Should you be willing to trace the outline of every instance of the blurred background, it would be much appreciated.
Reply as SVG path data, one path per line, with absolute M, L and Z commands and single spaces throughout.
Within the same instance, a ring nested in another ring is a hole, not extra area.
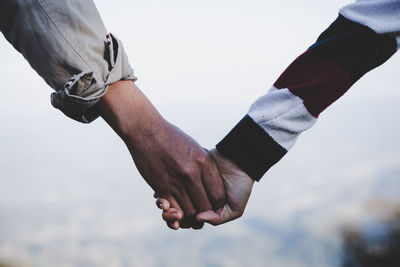
M 52 90 L 31 69 L 28 64 L 4 39 L 0 38 L 1 78 L 0 130 L 0 266 L 111 266 L 282 266 L 286 267 L 393 266 L 398 250 L 399 222 L 400 126 L 398 122 L 400 91 L 400 58 L 397 54 L 385 64 L 364 77 L 343 97 L 323 113 L 315 126 L 301 136 L 293 149 L 256 184 L 245 213 L 241 219 L 219 227 L 206 226 L 203 231 L 183 230 L 175 232 L 165 226 L 152 197 L 152 191 L 138 173 L 124 145 L 101 118 L 89 125 L 83 125 L 69 119 L 51 107 L 49 96 Z M 166 118 L 207 147 L 212 147 L 240 120 L 254 100 L 265 93 L 288 64 L 314 42 L 320 33 L 336 18 L 340 7 L 353 1 L 236 0 L 168 1 L 155 0 L 112 1 L 95 1 L 108 29 L 122 40 L 138 77 L 138 85 Z M 385 265 L 378 262 L 388 255 L 395 255 Z

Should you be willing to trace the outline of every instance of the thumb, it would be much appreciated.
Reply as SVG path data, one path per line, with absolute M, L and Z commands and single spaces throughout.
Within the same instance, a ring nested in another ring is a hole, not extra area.
M 216 211 L 212 210 L 208 210 L 200 213 L 196 215 L 196 220 L 198 221 L 205 222 L 209 223 L 213 225 L 219 225 L 221 220 L 220 217 L 220 216 Z
M 211 224 L 215 226 L 218 225 L 225 223 L 239 217 L 235 215 L 235 214 L 226 203 L 223 208 L 221 208 L 216 211 L 212 210 L 207 210 L 209 211 L 202 212 L 196 215 L 196 220 L 206 222 Z

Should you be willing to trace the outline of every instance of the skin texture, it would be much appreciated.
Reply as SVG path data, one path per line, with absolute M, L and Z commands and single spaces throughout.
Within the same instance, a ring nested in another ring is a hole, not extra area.
M 219 225 L 241 217 L 244 211 L 250 195 L 254 182 L 255 181 L 245 173 L 236 165 L 230 160 L 221 154 L 214 148 L 210 153 L 216 163 L 224 184 L 224 187 L 226 191 L 226 202 L 223 207 L 215 210 L 210 210 L 197 214 L 196 217 L 197 221 L 207 222 L 213 225 Z M 162 216 L 164 220 L 170 228 L 175 229 L 178 225 L 180 221 L 175 218 L 182 218 L 180 211 L 175 209 L 169 204 L 167 199 L 158 198 L 156 202 L 157 206 L 163 210 Z
M 155 192 L 156 195 L 168 201 L 168 207 L 186 215 L 172 217 L 176 222 L 168 223 L 169 227 L 174 229 L 178 227 L 200 229 L 205 224 L 194 219 L 199 212 L 221 208 L 225 202 L 225 192 L 222 181 L 215 163 L 208 152 L 195 141 L 179 129 L 165 120 L 132 81 L 120 81 L 110 86 L 107 93 L 98 104 L 99 112 L 104 119 L 124 141 L 131 154 L 135 164 L 142 176 Z

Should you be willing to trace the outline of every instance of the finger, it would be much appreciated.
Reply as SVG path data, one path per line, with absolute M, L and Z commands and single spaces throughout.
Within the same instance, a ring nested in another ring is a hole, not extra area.
M 170 208 L 173 208 L 178 210 L 183 216 L 183 217 L 178 223 L 178 228 L 181 227 L 179 228 L 187 229 L 191 227 L 191 225 L 188 220 L 185 216 L 185 215 L 180 205 L 176 199 L 174 197 L 170 196 L 166 198 L 168 200 L 170 204 Z
M 201 221 L 209 223 L 213 225 L 217 225 L 221 224 L 221 220 L 222 221 L 218 213 L 212 210 L 208 210 L 210 211 L 207 211 L 200 213 L 196 215 L 196 219 L 199 221 Z
M 196 212 L 194 213 L 205 211 L 213 208 L 209 200 L 201 178 L 201 172 L 199 171 L 198 175 L 193 176 L 186 179 L 184 180 L 186 181 L 185 185 L 185 189 L 190 200 L 189 200 L 194 208 Z M 188 202 L 187 198 L 184 200 Z
M 200 222 L 196 220 L 192 225 L 192 228 L 195 230 L 199 230 L 203 228 L 204 226 L 204 222 Z
M 212 209 L 217 210 L 223 207 L 226 202 L 226 197 L 224 185 L 221 177 L 213 157 L 211 153 L 209 153 L 211 159 L 208 163 L 206 167 L 202 169 L 202 182 L 207 195 L 211 205 L 212 205 Z
M 213 208 L 213 207 L 208 197 L 203 185 L 201 181 L 200 182 L 200 186 L 199 186 L 188 188 L 188 194 L 191 202 L 196 211 L 199 212 L 205 211 Z
M 180 227 L 184 229 L 192 228 L 197 230 L 198 229 L 202 229 L 204 225 L 204 222 L 199 221 L 195 219 L 195 214 L 196 216 L 197 211 L 195 210 L 190 198 L 189 197 L 186 193 L 182 193 L 180 197 L 182 199 L 182 205 L 180 202 L 180 204 L 183 209 L 184 218 L 178 223 L 180 223 Z M 184 211 L 188 209 L 188 212 Z M 210 208 L 208 210 L 212 208 L 210 206 Z
M 184 191 L 183 191 L 178 195 L 174 194 L 173 197 L 173 198 L 177 200 L 177 207 L 173 206 L 171 202 L 171 207 L 178 208 L 178 209 L 181 208 L 182 214 L 183 214 L 185 218 L 194 218 L 195 214 L 197 213 L 196 210 L 193 205 L 190 198 L 186 192 Z
M 156 203 L 157 207 L 160 209 L 165 210 L 163 211 L 168 211 L 170 208 L 170 204 L 168 200 L 161 198 L 157 198 Z
M 169 210 L 170 210 L 174 211 L 174 210 L 179 212 L 182 216 L 183 218 L 183 214 L 184 214 L 179 204 L 174 197 L 170 196 L 166 196 L 164 197 L 159 199 L 163 201 L 164 204 L 164 201 L 168 202 L 169 208 Z M 178 229 L 180 226 L 181 222 L 176 221 Z M 166 222 L 168 223 L 166 224 L 171 223 L 171 225 L 176 226 L 176 224 L 172 224 L 175 222 L 171 221 L 170 222 Z M 174 227 L 171 228 L 169 225 L 167 226 L 174 230 Z M 169 211 L 168 210 L 164 210 L 163 213 L 167 211 Z M 163 219 L 165 222 L 164 218 Z
M 192 228 L 196 230 L 202 229 L 204 225 L 204 222 L 197 221 L 195 218 L 196 213 L 212 209 L 211 203 L 209 201 L 204 188 L 201 186 L 194 190 L 191 187 L 191 190 L 188 190 L 190 194 L 189 199 L 190 199 L 190 203 L 194 203 L 192 205 L 187 207 L 190 211 L 193 206 L 194 213 L 191 212 L 186 214 L 184 218 L 186 221 L 181 223 L 181 228 Z M 188 201 L 188 199 L 185 200 Z
M 232 211 L 228 205 L 225 205 L 224 207 L 216 211 L 211 210 L 200 213 L 196 215 L 196 220 L 201 221 L 209 223 L 213 225 L 219 225 L 233 220 L 241 216 L 238 212 L 236 212 Z
M 171 209 L 167 211 L 163 211 L 162 216 L 163 220 L 167 222 L 177 222 L 183 219 L 183 215 L 179 210 L 172 208 Z
M 168 221 L 167 226 L 173 230 L 178 230 L 179 228 L 179 223 L 177 222 L 169 222 Z
M 183 220 L 182 218 L 182 220 L 178 222 L 180 226 L 181 229 L 189 229 L 191 228 L 191 224 L 187 221 L 188 220 L 184 218 Z
M 157 206 L 161 209 L 163 209 L 162 217 L 164 221 L 171 223 L 177 222 L 179 227 L 180 226 L 178 222 L 183 219 L 183 215 L 179 210 L 174 208 L 170 208 L 170 205 L 168 200 L 160 198 L 158 198 L 157 201 Z M 202 229 L 205 223 L 201 222 L 195 221 L 189 225 L 189 223 L 186 223 L 186 227 L 185 225 L 182 225 L 186 228 L 190 228 L 190 226 L 195 229 Z M 177 224 L 173 224 L 176 226 Z
M 178 222 L 180 228 L 187 229 L 194 227 L 197 228 L 201 228 L 202 226 L 202 222 L 197 221 L 194 217 L 195 217 L 196 211 L 193 206 L 190 200 L 190 199 L 185 192 L 181 194 L 179 195 L 181 196 L 173 197 L 168 197 L 167 200 L 168 200 L 170 204 L 170 208 L 172 208 L 176 209 L 183 215 L 182 219 Z M 179 202 L 177 200 L 178 198 Z

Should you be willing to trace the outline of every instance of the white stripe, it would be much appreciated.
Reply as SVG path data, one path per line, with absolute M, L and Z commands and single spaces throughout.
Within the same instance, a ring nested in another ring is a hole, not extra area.
M 395 37 L 400 45 L 400 0 L 359 0 L 354 3 L 346 6 L 341 9 L 339 13 L 351 21 L 359 23 L 370 28 L 379 34 L 391 34 Z
M 317 119 L 310 114 L 305 107 L 302 99 L 294 95 L 287 89 L 279 89 L 272 87 L 268 93 L 257 100 L 250 108 L 248 115 L 260 126 L 280 145 L 288 151 L 294 144 L 299 134 L 313 126 Z

